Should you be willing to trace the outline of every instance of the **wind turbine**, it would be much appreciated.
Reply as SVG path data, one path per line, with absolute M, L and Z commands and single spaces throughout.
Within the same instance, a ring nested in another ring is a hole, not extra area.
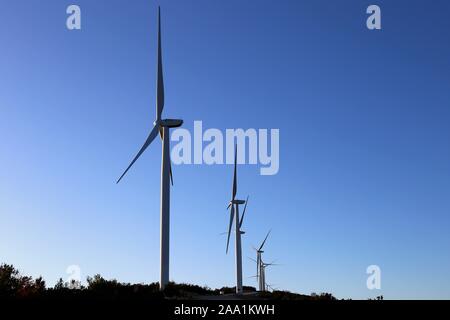
M 262 291 L 268 291 L 267 288 L 271 286 L 269 285 L 267 285 L 266 282 L 265 275 L 265 271 L 266 267 L 274 265 L 278 265 L 273 262 L 269 263 L 264 263 L 261 258 L 260 261 L 260 267 L 259 286 L 259 290 Z
M 265 288 L 264 283 L 265 282 L 261 281 L 263 279 L 262 270 L 262 264 L 263 266 L 262 258 L 262 254 L 264 251 L 262 250 L 267 240 L 267 239 L 271 232 L 271 230 L 270 229 L 265 238 L 258 249 L 254 248 L 257 254 L 256 264 L 257 268 L 257 273 L 256 277 L 258 281 L 260 291 L 264 291 Z
M 273 284 L 266 284 L 267 291 L 269 291 L 269 288 L 272 292 L 278 290 L 278 287 L 274 287 L 277 285 Z
M 163 290 L 169 281 L 169 244 L 170 222 L 170 187 L 169 180 L 172 180 L 173 185 L 170 157 L 170 150 L 169 129 L 179 127 L 183 124 L 183 120 L 177 119 L 162 119 L 161 117 L 164 106 L 164 89 L 162 63 L 161 32 L 161 20 L 160 9 L 158 6 L 158 43 L 157 74 L 156 107 L 156 119 L 153 124 L 154 126 L 144 144 L 124 172 L 117 181 L 118 184 L 124 176 L 136 161 L 153 141 L 159 133 L 162 141 L 161 179 L 160 217 L 161 221 L 160 228 L 160 289 Z
M 236 293 L 240 295 L 243 291 L 242 278 L 242 261 L 241 238 L 241 234 L 244 234 L 246 232 L 241 231 L 243 220 L 245 214 L 246 206 L 244 208 L 243 214 L 241 219 L 239 219 L 239 205 L 246 204 L 246 201 L 236 199 L 237 187 L 237 147 L 235 144 L 234 174 L 233 179 L 232 193 L 232 197 L 227 209 L 231 207 L 230 214 L 230 218 L 228 231 L 226 253 L 228 253 L 229 243 L 232 226 L 234 220 L 235 224 L 235 245 L 236 267 Z

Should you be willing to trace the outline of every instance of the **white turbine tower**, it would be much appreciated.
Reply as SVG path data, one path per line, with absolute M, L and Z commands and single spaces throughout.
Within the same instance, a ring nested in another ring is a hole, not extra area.
M 125 171 L 120 177 L 117 182 L 118 183 L 128 171 L 135 162 L 153 141 L 159 133 L 162 141 L 161 179 L 160 217 L 161 221 L 160 229 L 160 289 L 163 290 L 169 281 L 169 248 L 170 216 L 170 179 L 173 185 L 170 157 L 170 152 L 169 129 L 182 126 L 183 120 L 177 119 L 162 119 L 161 117 L 164 106 L 164 89 L 162 63 L 161 34 L 161 26 L 160 9 L 158 6 L 158 47 L 157 70 L 156 111 L 156 119 L 154 122 L 154 126 L 144 144 Z
M 236 293 L 240 295 L 243 291 L 242 278 L 242 261 L 241 238 L 241 234 L 246 233 L 240 230 L 242 225 L 246 207 L 244 209 L 243 214 L 241 219 L 239 219 L 239 206 L 247 202 L 245 201 L 236 199 L 237 187 L 237 146 L 235 146 L 234 171 L 232 193 L 232 197 L 227 209 L 231 207 L 230 215 L 230 219 L 228 231 L 226 253 L 228 253 L 229 243 L 232 226 L 234 220 L 235 224 L 235 245 L 236 267 Z

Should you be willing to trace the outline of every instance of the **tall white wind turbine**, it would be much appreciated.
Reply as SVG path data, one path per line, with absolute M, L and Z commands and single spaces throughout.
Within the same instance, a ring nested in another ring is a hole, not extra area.
M 226 253 L 228 253 L 229 243 L 232 226 L 234 220 L 235 224 L 235 245 L 236 267 L 236 293 L 240 295 L 243 291 L 242 278 L 242 259 L 241 238 L 241 234 L 245 234 L 241 229 L 242 224 L 245 213 L 246 207 L 244 207 L 243 215 L 241 219 L 239 219 L 239 206 L 247 202 L 245 201 L 236 199 L 237 187 L 237 146 L 235 146 L 234 173 L 233 180 L 232 193 L 232 197 L 227 209 L 231 207 L 230 214 L 230 218 L 228 231 Z
M 124 172 L 117 181 L 118 184 L 124 176 L 136 161 L 153 141 L 159 133 L 162 141 L 161 179 L 160 217 L 161 221 L 160 228 L 160 289 L 163 290 L 169 281 L 169 244 L 170 222 L 170 184 L 169 180 L 172 180 L 172 174 L 170 158 L 170 150 L 169 129 L 179 127 L 183 124 L 183 120 L 177 119 L 162 119 L 161 117 L 164 106 L 164 89 L 162 63 L 161 32 L 161 26 L 160 9 L 158 6 L 158 31 L 157 76 L 156 105 L 156 119 L 153 124 L 154 126 L 144 144 Z

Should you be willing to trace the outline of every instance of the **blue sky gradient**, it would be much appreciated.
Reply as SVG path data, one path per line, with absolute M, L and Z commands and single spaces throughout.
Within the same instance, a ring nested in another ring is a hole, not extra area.
M 163 50 L 166 97 L 164 116 L 184 119 L 187 130 L 199 119 L 205 128 L 280 128 L 280 172 L 274 176 L 259 176 L 259 165 L 239 165 L 239 198 L 250 196 L 243 240 L 245 285 L 255 285 L 253 258 L 251 246 L 258 244 L 272 227 L 265 254 L 266 260 L 276 259 L 281 265 L 267 271 L 267 281 L 277 287 L 302 293 L 331 292 L 339 298 L 367 298 L 383 294 L 387 299 L 450 298 L 450 89 L 449 1 L 376 1 L 382 11 L 382 31 L 370 31 L 365 27 L 368 1 L 275 1 L 199 0 L 191 1 L 59 0 L 35 1 L 18 0 L 1 3 L 0 18 L 0 261 L 14 264 L 27 274 L 44 277 L 52 286 L 71 264 L 80 265 L 83 278 L 96 273 L 125 282 L 157 282 L 159 273 L 159 218 L 160 142 L 156 140 L 118 186 L 114 183 L 144 141 L 154 121 L 156 72 L 156 5 L 162 5 Z M 231 195 L 232 165 L 183 165 L 174 167 L 175 186 L 171 189 L 171 280 L 215 287 L 234 284 L 234 254 L 225 255 L 226 237 L 218 235 L 227 229 L 228 213 L 225 209 Z M 82 31 L 66 30 L 66 7 L 74 2 L 82 9 Z M 378 264 L 382 272 L 382 290 L 369 291 L 366 287 L 366 266 Z

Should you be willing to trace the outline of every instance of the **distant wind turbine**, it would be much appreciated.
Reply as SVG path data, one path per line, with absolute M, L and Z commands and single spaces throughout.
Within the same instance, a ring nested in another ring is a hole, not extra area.
M 273 291 L 279 290 L 277 289 L 279 288 L 275 287 L 277 285 L 272 284 L 266 284 L 266 288 L 268 292 L 269 290 L 269 289 Z
M 243 220 L 245 214 L 246 206 L 244 208 L 243 214 L 241 219 L 239 219 L 239 205 L 246 204 L 246 201 L 236 199 L 237 187 L 237 146 L 235 146 L 234 173 L 233 180 L 232 193 L 232 197 L 227 209 L 231 207 L 230 214 L 230 218 L 227 238 L 227 242 L 226 253 L 228 253 L 229 243 L 232 226 L 234 220 L 235 224 L 235 245 L 236 267 L 236 293 L 240 295 L 243 291 L 242 278 L 242 259 L 241 238 L 241 234 L 244 234 L 246 232 L 241 231 Z
M 262 291 L 268 291 L 268 288 L 272 286 L 266 284 L 265 271 L 266 267 L 274 265 L 278 265 L 273 262 L 269 263 L 264 263 L 261 258 L 260 262 L 260 266 L 259 283 L 259 290 Z
M 118 184 L 124 176 L 136 161 L 153 141 L 159 133 L 162 141 L 161 180 L 160 216 L 161 220 L 160 229 L 161 227 L 160 254 L 160 289 L 163 290 L 169 281 L 169 244 L 170 222 L 170 187 L 169 180 L 172 180 L 173 185 L 170 157 L 170 150 L 169 129 L 179 127 L 183 124 L 183 120 L 177 119 L 162 119 L 161 117 L 164 106 L 164 89 L 162 63 L 161 32 L 161 24 L 160 9 L 158 6 L 158 47 L 157 70 L 156 111 L 156 119 L 154 122 L 154 126 L 143 146 L 117 181 Z
M 266 288 L 265 283 L 265 266 L 271 265 L 273 264 L 264 264 L 262 260 L 262 253 L 264 253 L 263 248 L 271 232 L 271 230 L 269 230 L 269 231 L 258 249 L 254 248 L 257 254 L 257 258 L 256 261 L 252 259 L 252 260 L 256 262 L 257 272 L 256 276 L 258 283 L 259 287 L 259 291 L 265 291 Z

